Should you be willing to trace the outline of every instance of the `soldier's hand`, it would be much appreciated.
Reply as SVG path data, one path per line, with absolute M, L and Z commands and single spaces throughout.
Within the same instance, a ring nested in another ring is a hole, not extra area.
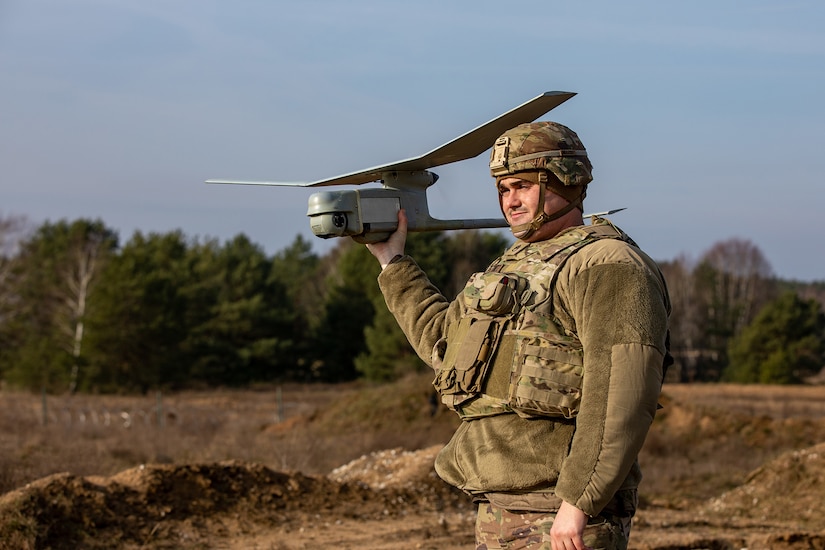
M 551 538 L 551 546 L 553 550 L 589 550 L 582 539 L 582 535 L 587 524 L 587 517 L 585 513 L 565 501 L 563 501 L 557 513 L 550 532 Z
M 398 228 L 387 240 L 377 243 L 367 244 L 366 246 L 379 262 L 383 270 L 395 256 L 404 254 L 405 245 L 407 236 L 407 219 L 405 211 L 402 208 L 398 213 Z

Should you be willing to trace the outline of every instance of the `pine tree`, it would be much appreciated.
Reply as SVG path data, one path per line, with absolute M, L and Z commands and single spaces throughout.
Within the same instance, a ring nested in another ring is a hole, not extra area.
M 744 329 L 739 336 L 732 340 L 729 350 L 730 364 L 724 372 L 724 378 L 729 381 L 745 383 L 765 383 L 778 384 L 799 383 L 806 377 L 816 373 L 825 366 L 825 315 L 818 303 L 814 299 L 803 300 L 792 292 L 786 292 L 762 309 L 751 324 Z

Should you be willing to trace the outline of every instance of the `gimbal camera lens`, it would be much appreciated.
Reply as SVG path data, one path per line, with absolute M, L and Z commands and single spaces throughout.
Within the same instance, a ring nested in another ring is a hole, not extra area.
M 347 218 L 345 214 L 338 212 L 340 213 L 334 213 L 332 217 L 332 221 L 333 225 L 337 228 L 342 228 L 346 227 L 347 223 Z

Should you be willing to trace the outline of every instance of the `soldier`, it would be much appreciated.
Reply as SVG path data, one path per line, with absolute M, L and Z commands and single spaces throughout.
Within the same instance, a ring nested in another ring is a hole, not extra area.
M 518 241 L 483 272 L 474 274 L 457 298 L 449 301 L 436 289 L 411 257 L 404 255 L 407 228 L 405 213 L 400 211 L 398 229 L 387 241 L 367 246 L 383 267 L 378 280 L 387 304 L 419 356 L 436 370 L 434 384 L 444 402 L 464 420 L 435 461 L 436 472 L 447 482 L 469 493 L 478 503 L 476 530 L 477 549 L 543 549 L 626 548 L 641 474 L 637 459 L 656 410 L 666 363 L 670 301 L 658 266 L 624 233 L 604 218 L 584 226 L 581 206 L 593 170 L 584 146 L 572 130 L 552 121 L 522 124 L 500 136 L 491 151 L 490 170 L 496 182 L 500 207 Z

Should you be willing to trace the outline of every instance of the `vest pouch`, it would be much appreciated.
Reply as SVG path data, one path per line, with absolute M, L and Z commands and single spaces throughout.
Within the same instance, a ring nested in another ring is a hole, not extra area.
M 538 333 L 527 333 L 519 331 L 516 336 L 516 347 L 510 389 L 510 405 L 517 414 L 527 418 L 536 416 L 574 418 L 578 413 L 581 397 L 583 366 L 583 353 L 581 347 L 551 340 Z
M 490 359 L 497 344 L 501 331 L 499 322 L 494 318 L 487 316 L 465 316 L 450 331 L 442 360 L 433 383 L 434 387 L 443 395 L 468 394 L 467 398 L 479 394 L 491 362 Z M 459 402 L 466 399 L 458 398 Z
M 494 316 L 510 314 L 516 311 L 520 294 L 526 286 L 523 279 L 510 273 L 487 272 L 478 272 L 471 276 L 462 293 L 464 303 L 468 308 Z

